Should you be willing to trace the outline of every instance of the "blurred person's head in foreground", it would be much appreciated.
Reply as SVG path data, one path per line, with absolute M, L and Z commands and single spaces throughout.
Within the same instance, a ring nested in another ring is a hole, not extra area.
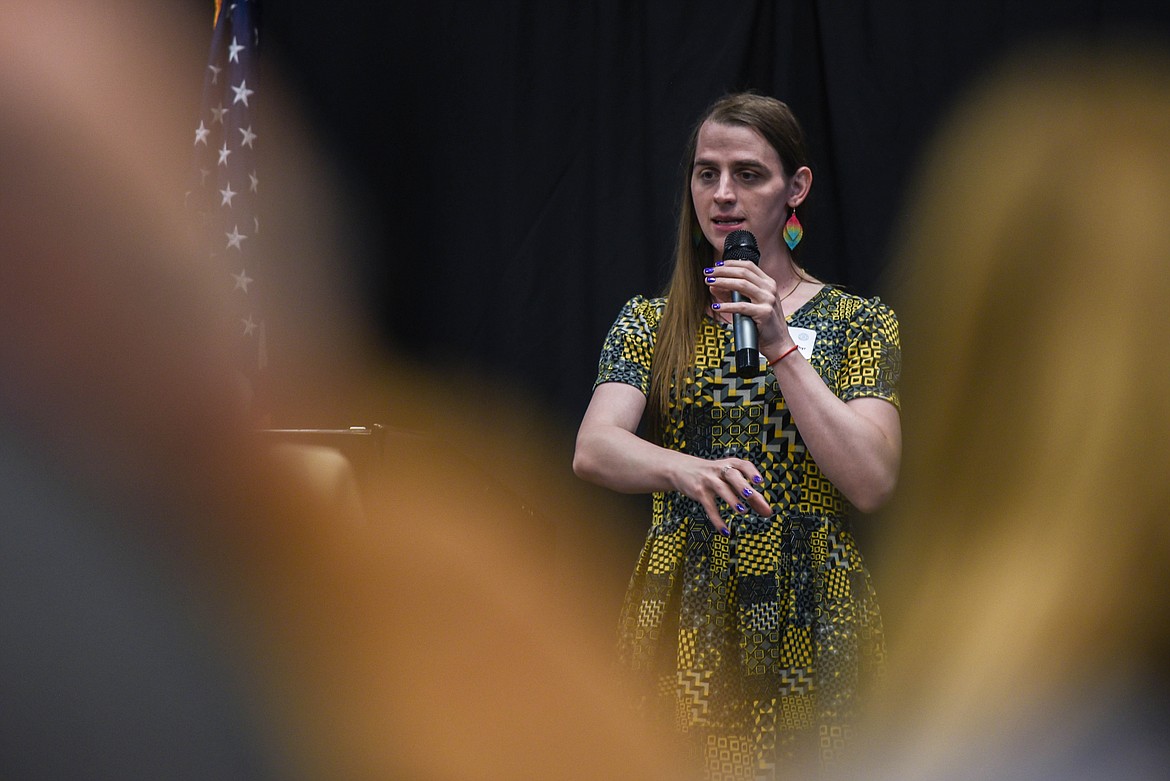
M 461 410 L 443 433 L 398 457 L 371 489 L 384 500 L 363 526 L 309 497 L 312 483 L 260 448 L 235 381 L 234 350 L 222 316 L 223 275 L 193 248 L 183 206 L 194 115 L 181 98 L 205 51 L 190 31 L 211 35 L 207 18 L 172 18 L 138 3 L 0 2 L 0 354 L 0 487 L 6 552 L 35 551 L 3 574 L 4 691 L 23 694 L 6 700 L 0 766 L 24 778 L 23 768 L 127 777 L 263 777 L 249 759 L 268 756 L 292 778 L 677 778 L 662 742 L 622 718 L 625 703 L 607 667 L 612 631 L 578 623 L 580 604 L 539 577 L 534 533 L 517 504 L 490 498 L 473 476 L 452 473 L 452 443 L 482 448 L 481 460 L 530 464 L 542 442 L 509 440 L 506 415 L 430 390 L 421 397 L 409 371 L 393 362 L 339 379 L 388 404 L 409 400 L 412 415 L 437 417 L 444 405 Z M 275 158 L 266 223 L 283 268 L 303 273 L 335 260 L 321 172 L 310 163 L 293 117 L 286 114 L 264 136 Z M 344 336 L 318 277 L 297 277 L 296 330 L 283 336 L 313 356 L 361 353 L 361 323 Z M 533 475 L 553 514 L 588 517 L 548 476 Z M 238 773 L 186 760 L 222 747 Z M 240 712 L 229 714 L 203 693 L 221 689 Z M 54 612 L 58 606 L 98 604 L 102 612 Z M 274 81 L 267 82 L 265 99 L 279 101 Z M 254 734 L 239 733 L 252 716 L 259 724 Z M 182 652 L 198 642 L 208 653 Z
M 1170 64 L 1166 51 L 1122 42 L 1114 47 L 1070 44 L 1035 49 L 1004 62 L 958 105 L 929 150 L 902 222 L 896 294 L 907 332 L 921 335 L 906 350 L 905 403 L 909 413 L 903 488 L 886 515 L 882 553 L 876 566 L 889 614 L 891 673 L 879 721 L 888 734 L 889 778 L 1148 778 L 1149 751 L 1166 729 L 1170 602 L 1170 331 L 1161 317 L 1170 295 Z

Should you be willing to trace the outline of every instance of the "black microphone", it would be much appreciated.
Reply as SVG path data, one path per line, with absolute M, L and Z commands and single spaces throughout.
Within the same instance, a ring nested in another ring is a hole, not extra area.
M 758 350 L 758 334 L 755 322 L 748 316 L 735 313 L 733 319 L 736 373 L 745 377 L 756 377 L 759 373 L 760 356 Z M 722 256 L 724 260 L 747 260 L 758 265 L 760 256 L 755 236 L 748 230 L 736 230 L 726 236 Z M 732 301 L 737 302 L 745 300 L 737 291 L 732 293 Z

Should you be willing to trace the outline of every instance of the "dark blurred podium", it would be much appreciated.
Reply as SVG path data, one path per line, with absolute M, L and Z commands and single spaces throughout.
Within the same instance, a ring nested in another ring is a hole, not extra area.
M 371 486 L 383 467 L 386 452 L 385 443 L 387 434 L 385 426 L 378 424 L 343 428 L 277 428 L 259 429 L 258 434 L 262 440 L 273 445 L 300 445 L 312 448 L 326 448 L 340 454 L 350 466 L 361 499 L 368 505 Z
M 386 428 L 379 423 L 368 426 L 354 426 L 347 428 L 278 428 L 262 429 L 258 432 L 262 438 L 273 443 L 296 443 L 330 447 L 339 451 L 350 460 L 356 471 L 363 464 L 369 467 L 381 462 L 385 452 Z

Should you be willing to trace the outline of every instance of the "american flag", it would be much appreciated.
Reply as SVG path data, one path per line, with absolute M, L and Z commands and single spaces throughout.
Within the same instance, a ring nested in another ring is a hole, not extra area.
M 258 130 L 255 123 L 258 82 L 258 30 L 259 0 L 217 0 L 211 46 L 204 81 L 202 105 L 193 135 L 194 153 L 193 185 L 187 196 L 189 205 L 198 215 L 211 264 L 222 271 L 230 299 L 231 326 L 239 340 L 239 368 L 244 379 L 249 383 L 256 413 L 262 415 L 267 354 L 265 324 L 260 303 L 263 287 L 259 248 L 260 220 L 257 204 L 261 186 L 257 164 Z

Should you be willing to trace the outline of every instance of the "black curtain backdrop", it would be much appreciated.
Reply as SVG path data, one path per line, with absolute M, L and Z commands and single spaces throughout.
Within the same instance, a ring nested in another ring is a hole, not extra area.
M 806 229 L 804 262 L 814 274 L 865 295 L 884 294 L 883 274 L 898 249 L 897 216 L 908 174 L 940 116 L 969 82 L 1007 50 L 1066 33 L 1090 40 L 1116 32 L 1165 35 L 1170 28 L 1170 3 L 1127 0 L 1000 0 L 839 2 L 835 0 L 670 0 L 666 2 L 476 2 L 370 3 L 365 0 L 268 0 L 262 21 L 264 54 L 292 89 L 355 198 L 354 227 L 360 233 L 359 298 L 386 344 L 428 362 L 436 373 L 486 377 L 541 403 L 572 428 L 587 405 L 601 341 L 622 303 L 634 293 L 657 293 L 667 278 L 680 182 L 680 154 L 693 119 L 710 101 L 726 91 L 750 88 L 787 100 L 807 128 L 814 163 L 812 202 L 800 213 Z M 271 347 L 279 357 L 279 332 Z
M 599 619 L 615 616 L 648 522 L 648 497 L 622 496 L 570 476 L 574 432 L 590 396 L 601 342 L 623 302 L 636 293 L 656 294 L 667 279 L 681 179 L 680 156 L 695 115 L 724 92 L 750 88 L 787 100 L 804 123 L 814 160 L 813 197 L 800 214 L 807 231 L 802 260 L 817 277 L 899 304 L 890 270 L 900 248 L 899 212 L 915 165 L 942 116 L 978 76 L 1012 50 L 1069 35 L 1089 42 L 1112 35 L 1151 37 L 1170 46 L 1170 4 L 1164 0 L 591 0 L 563 3 L 532 0 L 399 2 L 266 0 L 261 23 L 265 78 L 283 82 L 345 185 L 344 209 L 351 217 L 346 245 L 318 259 L 322 267 L 352 281 L 352 294 L 335 310 L 306 312 L 317 298 L 297 289 L 298 269 L 265 268 L 264 280 L 286 300 L 273 311 L 331 328 L 338 321 L 367 319 L 389 355 L 394 377 L 372 401 L 318 386 L 329 365 L 300 365 L 304 323 L 269 322 L 269 353 L 276 386 L 274 425 L 291 428 L 387 424 L 385 469 L 427 454 L 444 464 L 434 487 L 436 516 L 419 522 L 442 522 L 445 480 L 468 481 L 516 508 L 526 535 L 547 542 L 549 577 L 591 584 Z M 459 433 L 432 437 L 418 410 L 437 406 Z M 880 550 L 880 517 L 854 526 L 865 550 Z M 263 127 L 264 149 L 279 147 L 281 125 Z M 264 163 L 269 183 L 282 164 L 276 151 Z M 210 19 L 211 0 L 169 0 L 192 5 Z M 200 62 L 192 68 L 193 106 L 202 80 Z M 902 333 L 908 366 L 916 334 Z M 294 244 L 315 226 L 298 225 Z M 211 24 L 192 33 L 207 41 Z

